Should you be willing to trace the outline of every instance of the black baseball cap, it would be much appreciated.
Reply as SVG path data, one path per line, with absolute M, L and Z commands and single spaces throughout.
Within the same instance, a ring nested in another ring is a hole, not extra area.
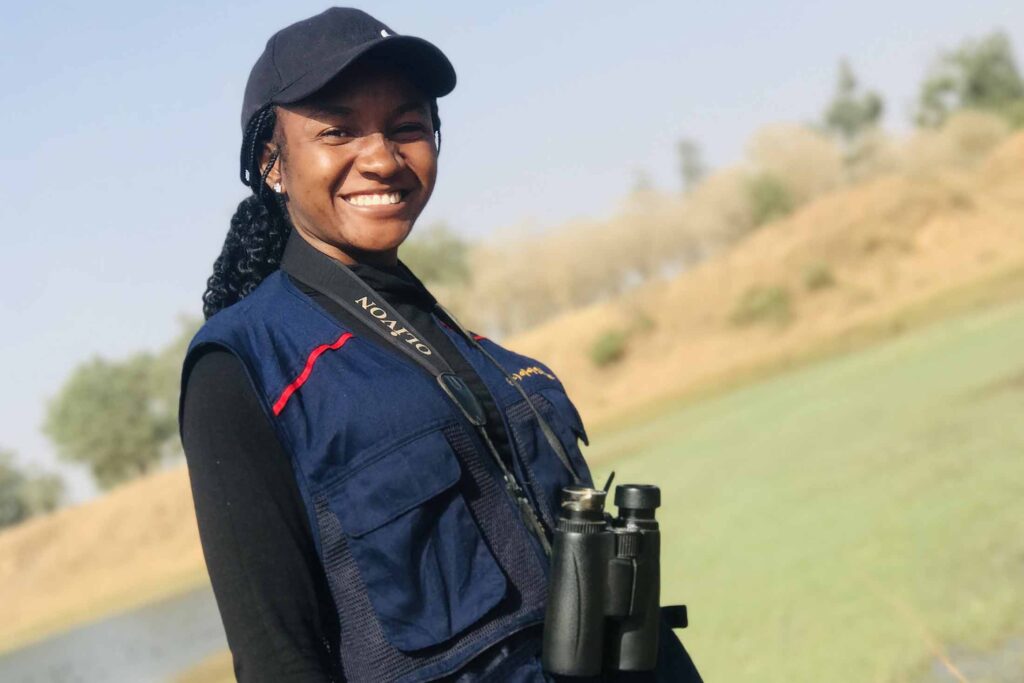
M 322 13 L 284 28 L 273 35 L 251 71 L 245 90 L 241 119 L 243 136 L 253 115 L 268 105 L 294 103 L 311 95 L 326 85 L 360 57 L 370 54 L 384 58 L 405 68 L 412 79 L 428 96 L 439 97 L 450 93 L 456 85 L 456 74 L 449 60 L 436 46 L 421 38 L 399 35 L 388 26 L 361 10 L 349 8 L 330 8 Z

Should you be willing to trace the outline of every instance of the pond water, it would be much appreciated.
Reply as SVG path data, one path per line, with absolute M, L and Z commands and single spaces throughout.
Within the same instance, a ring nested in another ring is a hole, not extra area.
M 169 683 L 178 674 L 210 655 L 228 648 L 211 588 L 206 587 L 183 595 L 84 625 L 0 657 L 0 680 L 4 683 Z
M 1024 679 L 1024 635 L 1008 639 L 995 648 L 986 650 L 977 650 L 956 646 L 948 648 L 948 657 L 956 669 L 955 673 L 946 662 L 935 660 L 924 683 L 957 683 L 964 680 L 988 683 L 1021 683 Z

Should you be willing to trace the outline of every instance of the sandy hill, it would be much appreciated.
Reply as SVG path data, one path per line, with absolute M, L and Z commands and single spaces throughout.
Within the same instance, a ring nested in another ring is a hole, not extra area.
M 207 580 L 185 467 L 178 467 L 125 484 L 99 499 L 24 523 L 0 534 L 0 604 L 5 618 L 0 622 L 0 651 L 12 649 L 50 633 L 101 614 L 115 612 L 186 590 Z
M 734 376 L 740 371 L 798 356 L 873 322 L 884 321 L 916 304 L 1002 273 L 1016 274 L 1024 269 L 1024 133 L 1008 140 L 977 169 L 891 177 L 825 196 L 786 219 L 764 227 L 726 253 L 675 279 L 639 287 L 618 299 L 568 314 L 509 341 L 509 346 L 546 360 L 563 378 L 588 421 L 595 421 Z M 0 649 L 9 649 L 97 615 L 136 605 L 203 583 L 205 576 L 185 470 L 181 467 L 125 485 L 99 500 L 32 521 L 0 534 L 0 599 L 5 618 L 0 624 Z M 739 327 L 732 320 L 739 302 L 752 287 L 784 289 L 790 298 L 790 320 L 784 325 L 763 322 Z M 596 337 L 611 329 L 635 327 L 637 319 L 647 321 L 643 331 L 631 336 L 625 359 L 601 370 L 591 363 L 587 352 Z M 807 274 L 827 272 L 834 284 L 809 288 Z
M 512 348 L 545 360 L 559 373 L 585 418 L 599 422 L 620 412 L 714 382 L 741 369 L 795 356 L 873 321 L 885 319 L 913 304 L 1024 265 L 1024 132 L 1005 142 L 977 169 L 885 177 L 822 197 L 789 217 L 763 227 L 723 255 L 669 281 L 649 283 L 617 299 L 567 314 L 508 341 Z M 792 319 L 783 326 L 769 322 L 739 326 L 732 319 L 745 295 L 757 288 L 786 292 Z M 614 366 L 597 368 L 587 353 L 598 336 L 610 330 L 631 328 L 641 319 L 648 330 L 630 337 L 626 357 Z M 823 276 L 835 281 L 831 286 L 820 283 Z M 819 278 L 817 289 L 808 281 Z

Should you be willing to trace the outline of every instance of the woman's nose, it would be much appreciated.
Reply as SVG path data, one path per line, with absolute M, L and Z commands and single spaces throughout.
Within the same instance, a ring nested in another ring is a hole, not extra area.
M 373 175 L 383 178 L 391 177 L 403 167 L 403 160 L 399 153 L 396 145 L 390 141 L 380 132 L 366 137 L 364 143 L 357 160 L 357 168 L 361 173 Z

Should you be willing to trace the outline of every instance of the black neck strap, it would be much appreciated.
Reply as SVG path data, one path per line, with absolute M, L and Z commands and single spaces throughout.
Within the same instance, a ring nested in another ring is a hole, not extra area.
M 445 360 L 414 327 L 378 293 L 342 263 L 318 251 L 293 231 L 287 243 L 280 267 L 292 276 L 325 295 L 383 339 L 390 345 L 429 373 L 472 425 L 480 427 L 486 423 L 486 413 L 470 389 Z
M 456 405 L 471 424 L 482 428 L 486 423 L 486 413 L 470 389 L 445 360 L 414 327 L 378 293 L 344 264 L 320 252 L 293 231 L 288 240 L 280 267 L 290 275 L 325 295 L 383 339 L 394 348 L 432 375 L 445 393 Z M 537 419 L 545 438 L 575 482 L 579 484 L 579 478 L 564 448 L 547 422 L 519 384 L 500 364 L 447 310 L 437 304 L 436 309 L 467 342 L 478 350 L 499 370 L 524 398 Z
M 435 351 L 428 341 L 417 333 L 414 327 L 377 292 L 344 264 L 318 251 L 293 232 L 287 243 L 280 267 L 297 279 L 328 297 L 384 339 L 391 345 L 433 375 L 452 372 L 452 368 L 439 353 Z
M 506 379 L 518 392 L 524 400 L 536 419 L 546 440 L 558 457 L 565 468 L 573 478 L 574 484 L 581 485 L 581 481 L 564 448 L 547 421 L 541 414 L 534 403 L 529 397 L 517 379 L 509 376 L 509 374 L 504 368 L 479 342 L 472 334 L 467 331 L 455 317 L 440 304 L 436 304 L 436 310 L 449 321 L 451 325 L 497 368 L 504 374 Z

